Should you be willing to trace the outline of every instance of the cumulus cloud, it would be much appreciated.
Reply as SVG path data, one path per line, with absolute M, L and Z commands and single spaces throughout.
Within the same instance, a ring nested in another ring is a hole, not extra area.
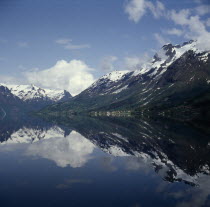
M 91 154 L 93 153 L 95 146 L 88 140 L 75 131 L 72 131 L 70 135 L 64 138 L 54 138 L 48 139 L 34 143 L 28 147 L 26 154 L 26 155 L 43 157 L 44 158 L 54 161 L 59 167 L 65 167 L 69 165 L 74 168 L 82 167 L 86 163 L 92 158 Z
M 138 23 L 141 18 L 149 11 L 152 13 L 155 18 L 159 18 L 160 16 L 164 15 L 164 12 L 165 8 L 163 4 L 159 1 L 156 2 L 156 5 L 151 2 L 152 1 L 142 0 L 129 0 L 125 6 L 125 13 L 127 13 L 129 17 L 129 19 L 135 22 L 136 23 Z
M 170 13 L 170 17 L 171 19 L 174 23 L 183 27 L 183 31 L 185 31 L 183 34 L 183 36 L 189 39 L 193 39 L 197 40 L 198 46 L 199 47 L 203 49 L 209 50 L 210 48 L 210 32 L 207 31 L 205 24 L 205 22 L 201 21 L 200 16 L 198 15 L 192 15 L 190 10 L 189 9 L 185 9 L 177 12 L 174 10 L 173 9 Z
M 91 47 L 90 44 L 73 44 L 72 39 L 64 38 L 63 39 L 59 39 L 55 41 L 56 43 L 61 45 L 66 49 L 72 50 L 79 49 L 89 48 Z
M 107 56 L 103 58 L 101 62 L 101 69 L 104 71 L 108 71 L 106 72 L 110 71 L 113 71 L 114 69 L 114 63 L 119 59 L 115 56 Z
M 24 72 L 24 77 L 26 78 L 27 82 L 34 84 L 41 87 L 57 89 L 64 89 L 69 91 L 72 95 L 76 95 L 88 87 L 94 82 L 94 78 L 90 71 L 94 70 L 91 68 L 83 62 L 79 60 L 72 60 L 68 62 L 64 60 L 60 60 L 52 67 L 48 69 L 42 70 L 36 69 L 26 72 Z

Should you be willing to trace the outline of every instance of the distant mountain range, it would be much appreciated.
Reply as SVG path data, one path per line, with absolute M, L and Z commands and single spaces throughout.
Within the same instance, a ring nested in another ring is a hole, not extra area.
M 40 112 L 49 114 L 60 113 L 84 113 L 104 111 L 129 110 L 134 111 L 137 113 L 152 113 L 157 112 L 161 114 L 181 114 L 180 119 L 188 117 L 191 119 L 198 118 L 202 114 L 205 119 L 210 117 L 209 110 L 210 112 L 210 51 L 201 50 L 198 46 L 196 41 L 191 41 L 178 45 L 167 44 L 163 46 L 159 52 L 155 54 L 152 60 L 146 63 L 137 70 L 133 71 L 114 71 L 100 78 L 88 88 L 75 97 L 68 101 L 49 106 Z
M 7 113 L 25 111 L 30 111 L 39 110 L 44 107 L 48 105 L 53 104 L 60 102 L 69 100 L 72 97 L 70 93 L 64 90 L 55 90 L 45 89 L 38 87 L 34 85 L 14 85 L 0 84 L 0 103 L 1 111 L 5 111 Z

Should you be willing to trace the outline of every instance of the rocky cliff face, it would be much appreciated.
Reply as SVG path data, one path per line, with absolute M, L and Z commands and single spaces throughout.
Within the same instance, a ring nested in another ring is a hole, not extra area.
M 20 109 L 25 106 L 24 105 L 20 99 L 16 96 L 14 96 L 8 88 L 4 86 L 0 85 L 0 105 L 1 117 L 4 117 L 7 112 L 10 111 L 12 113 L 18 112 L 22 110 Z

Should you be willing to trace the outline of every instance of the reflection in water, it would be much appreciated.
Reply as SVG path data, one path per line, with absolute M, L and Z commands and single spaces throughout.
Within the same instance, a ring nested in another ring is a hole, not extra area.
M 32 129 L 24 127 L 15 132 L 12 133 L 8 139 L 3 142 L 2 143 L 2 144 L 23 143 L 34 143 L 39 141 L 43 139 L 58 138 L 63 138 L 65 134 L 64 130 L 56 126 L 51 128 L 43 130 L 38 128 L 32 128 Z
M 3 120 L 5 118 L 6 114 L 6 113 L 3 108 L 0 107 L 0 120 Z
M 210 206 L 210 200 L 208 200 L 208 198 L 210 195 L 210 180 L 208 176 L 204 175 L 200 177 L 199 177 L 197 181 L 197 182 L 199 186 L 189 190 L 190 189 L 183 191 L 179 191 L 171 195 L 173 196 L 173 197 L 178 199 L 182 199 L 183 201 L 178 204 L 177 207 L 189 207 L 194 206 L 198 207 L 205 206 L 205 202 L 206 204 L 206 206 Z M 186 199 L 186 197 L 189 197 L 189 199 Z
M 66 189 L 71 187 L 75 184 L 91 184 L 92 182 L 93 181 L 86 179 L 88 180 L 82 179 L 68 179 L 63 182 L 65 183 L 59 184 L 57 185 L 56 188 L 61 189 Z
M 86 139 L 78 133 L 74 131 L 72 131 L 67 137 L 63 138 L 54 138 L 47 140 L 43 140 L 39 142 L 33 144 L 28 146 L 26 153 L 27 155 L 38 156 L 51 160 L 55 161 L 58 166 L 61 167 L 65 167 L 69 165 L 74 168 L 78 167 L 82 167 L 90 158 L 91 160 L 91 155 L 94 149 L 94 145 L 88 140 Z
M 100 168 L 105 174 L 100 173 L 94 176 L 111 179 L 116 173 L 120 179 L 121 173 L 125 172 L 133 177 L 137 180 L 142 177 L 143 180 L 147 178 L 149 183 L 148 189 L 141 192 L 148 191 L 151 197 L 157 193 L 163 202 L 160 206 L 166 206 L 163 200 L 167 200 L 171 206 L 185 207 L 190 206 L 208 206 L 210 193 L 210 170 L 210 142 L 209 135 L 182 123 L 175 122 L 167 120 L 137 119 L 131 118 L 111 118 L 106 117 L 100 118 L 77 117 L 68 119 L 53 120 L 53 123 L 43 121 L 34 119 L 18 121 L 5 119 L 1 121 L 0 138 L 1 142 L 0 147 L 0 153 L 19 150 L 21 149 L 22 155 L 27 158 L 43 159 L 54 161 L 58 167 L 65 168 L 69 166 L 74 169 L 79 168 L 83 169 L 84 173 L 88 174 L 90 170 L 85 170 L 87 165 L 94 165 L 95 172 Z M 62 190 L 68 190 L 78 185 L 87 186 L 95 185 L 93 179 L 88 177 L 84 178 L 74 178 L 66 179 L 56 185 L 56 189 Z M 155 187 L 150 186 L 152 182 L 159 182 Z M 127 181 L 131 185 L 130 181 L 122 180 L 120 185 Z M 120 190 L 120 186 L 115 186 L 114 189 Z M 99 165 L 95 165 L 97 160 L 99 160 Z M 132 190 L 134 186 L 126 187 Z M 139 199 L 139 195 L 135 195 L 137 200 Z M 119 206 L 128 206 L 124 203 Z M 134 203 L 138 203 L 134 198 Z M 132 195 L 133 190 L 129 192 Z M 152 195 L 152 190 L 155 190 Z

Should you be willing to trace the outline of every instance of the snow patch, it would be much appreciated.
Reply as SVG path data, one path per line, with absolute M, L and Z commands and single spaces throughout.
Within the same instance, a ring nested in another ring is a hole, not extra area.
M 121 79 L 126 73 L 131 72 L 129 70 L 125 70 L 123 71 L 114 71 L 107 74 L 101 77 L 96 83 L 100 80 L 107 79 L 113 82 L 115 82 Z
M 119 93 L 124 90 L 128 88 L 128 85 L 125 86 L 113 92 L 112 94 L 116 94 Z

